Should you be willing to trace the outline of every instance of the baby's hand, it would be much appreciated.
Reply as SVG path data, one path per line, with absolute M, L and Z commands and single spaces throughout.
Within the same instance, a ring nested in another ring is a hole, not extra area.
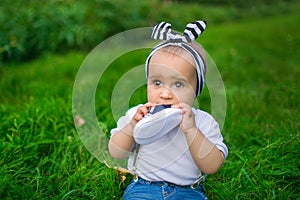
M 172 106 L 174 108 L 178 108 L 182 110 L 181 115 L 182 113 L 182 120 L 180 126 L 180 127 L 184 133 L 186 133 L 191 130 L 195 128 L 197 128 L 196 125 L 195 120 L 195 116 L 192 110 L 191 106 L 190 106 L 187 104 L 183 103 L 179 103 Z
M 150 107 L 153 107 L 157 105 L 158 104 L 148 102 L 148 103 L 145 104 L 139 107 L 138 108 L 134 116 L 131 121 L 134 125 L 140 121 L 149 111 Z

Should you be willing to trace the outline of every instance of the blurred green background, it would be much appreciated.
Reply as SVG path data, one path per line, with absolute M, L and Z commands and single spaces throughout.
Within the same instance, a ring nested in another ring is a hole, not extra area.
M 299 180 L 300 111 L 299 107 L 300 47 L 299 23 L 300 2 L 295 0 L 258 0 L 248 1 L 234 0 L 230 1 L 222 0 L 177 1 L 165 0 L 139 1 L 135 0 L 123 1 L 88 0 L 84 1 L 66 0 L 40 0 L 16 1 L 2 0 L 0 7 L 0 170 L 0 199 L 120 199 L 124 188 L 130 179 L 130 174 L 123 183 L 114 171 L 102 164 L 85 149 L 75 129 L 72 111 L 72 91 L 77 71 L 89 52 L 102 41 L 117 33 L 134 28 L 152 26 L 160 21 L 169 21 L 175 30 L 182 31 L 187 23 L 195 20 L 202 19 L 208 21 L 207 29 L 198 40 L 209 53 L 218 66 L 226 88 L 227 106 L 226 119 L 222 133 L 229 148 L 229 155 L 222 169 L 217 174 L 209 176 L 204 184 L 209 199 L 300 199 Z M 115 125 L 111 111 L 111 95 L 115 85 L 121 76 L 132 67 L 143 63 L 148 51 L 143 50 L 124 55 L 117 59 L 106 71 L 99 83 L 102 94 L 96 96 L 96 109 L 100 127 L 107 134 Z M 146 101 L 145 87 L 141 87 L 133 94 L 130 104 L 134 105 Z M 206 87 L 198 99 L 201 108 L 210 112 L 210 96 Z
M 106 38 L 122 31 L 134 28 L 152 26 L 158 22 L 163 20 L 172 22 L 172 25 L 175 30 L 181 30 L 189 22 L 199 19 L 205 18 L 212 28 L 215 24 L 237 21 L 251 17 L 262 18 L 275 15 L 288 13 L 299 8 L 292 5 L 298 1 L 288 0 L 278 0 L 274 1 L 268 0 L 258 0 L 248 1 L 234 0 L 230 1 L 222 0 L 217 0 L 209 1 L 203 0 L 197 1 L 193 0 L 185 1 L 162 1 L 158 0 L 146 1 L 142 1 L 132 0 L 128 1 L 118 0 L 111 1 L 101 0 L 88 0 L 84 1 L 66 0 L 40 0 L 16 1 L 2 0 L 0 10 L 0 23 L 1 27 L 0 38 L 0 53 L 2 61 L 17 60 L 26 60 L 34 58 L 40 55 L 44 52 L 63 52 L 69 49 L 79 49 L 90 50 L 97 44 Z

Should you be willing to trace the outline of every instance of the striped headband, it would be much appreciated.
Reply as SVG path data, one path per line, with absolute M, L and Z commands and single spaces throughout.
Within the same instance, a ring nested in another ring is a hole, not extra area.
M 200 36 L 201 33 L 205 30 L 206 26 L 206 21 L 196 21 L 188 24 L 185 29 L 183 35 L 176 32 L 172 31 L 171 24 L 165 22 L 161 22 L 154 26 L 151 36 L 151 38 L 158 40 L 164 40 L 167 42 L 161 43 L 153 48 L 146 60 L 145 71 L 146 69 L 146 78 L 148 78 L 148 68 L 150 60 L 154 53 L 158 50 L 168 46 L 177 46 L 182 48 L 189 52 L 195 61 L 197 77 L 197 83 L 196 96 L 198 96 L 201 92 L 204 87 L 205 79 L 205 64 L 203 59 L 201 56 L 189 43 L 191 43 Z

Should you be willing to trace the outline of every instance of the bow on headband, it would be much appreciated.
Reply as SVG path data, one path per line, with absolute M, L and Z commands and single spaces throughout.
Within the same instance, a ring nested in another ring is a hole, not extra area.
M 180 42 L 191 42 L 199 37 L 201 33 L 205 30 L 206 26 L 206 21 L 194 21 L 196 22 L 188 23 L 184 31 L 183 35 L 178 34 L 180 33 L 173 32 L 171 28 L 171 24 L 170 24 L 166 22 L 161 22 L 156 25 L 153 29 L 152 33 L 151 38 L 159 40 L 168 40 Z
M 204 87 L 205 79 L 205 72 L 206 70 L 205 63 L 202 57 L 199 52 L 190 45 L 189 44 L 199 37 L 201 33 L 205 30 L 206 26 L 206 21 L 196 21 L 188 24 L 185 29 L 183 35 L 176 32 L 172 31 L 171 24 L 165 22 L 161 22 L 156 25 L 153 29 L 151 36 L 151 38 L 159 40 L 165 40 L 166 42 L 160 44 L 153 48 L 148 57 L 146 61 L 146 66 L 145 64 L 146 72 L 146 79 L 148 76 L 148 70 L 149 62 L 153 54 L 158 50 L 168 46 L 178 46 L 184 49 L 189 53 L 190 53 L 193 58 L 195 62 L 196 71 L 197 75 L 197 83 L 196 96 L 198 96 L 201 92 Z

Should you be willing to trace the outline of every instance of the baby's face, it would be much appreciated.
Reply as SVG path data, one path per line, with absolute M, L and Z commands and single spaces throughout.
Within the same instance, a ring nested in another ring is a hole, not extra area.
M 149 63 L 148 76 L 147 90 L 148 94 L 148 101 L 153 103 L 164 104 L 170 104 L 185 103 L 192 106 L 195 98 L 195 94 L 197 82 L 197 77 L 195 69 L 193 65 L 193 61 L 191 57 L 188 53 L 184 53 L 180 55 L 166 51 L 158 50 L 152 57 Z

